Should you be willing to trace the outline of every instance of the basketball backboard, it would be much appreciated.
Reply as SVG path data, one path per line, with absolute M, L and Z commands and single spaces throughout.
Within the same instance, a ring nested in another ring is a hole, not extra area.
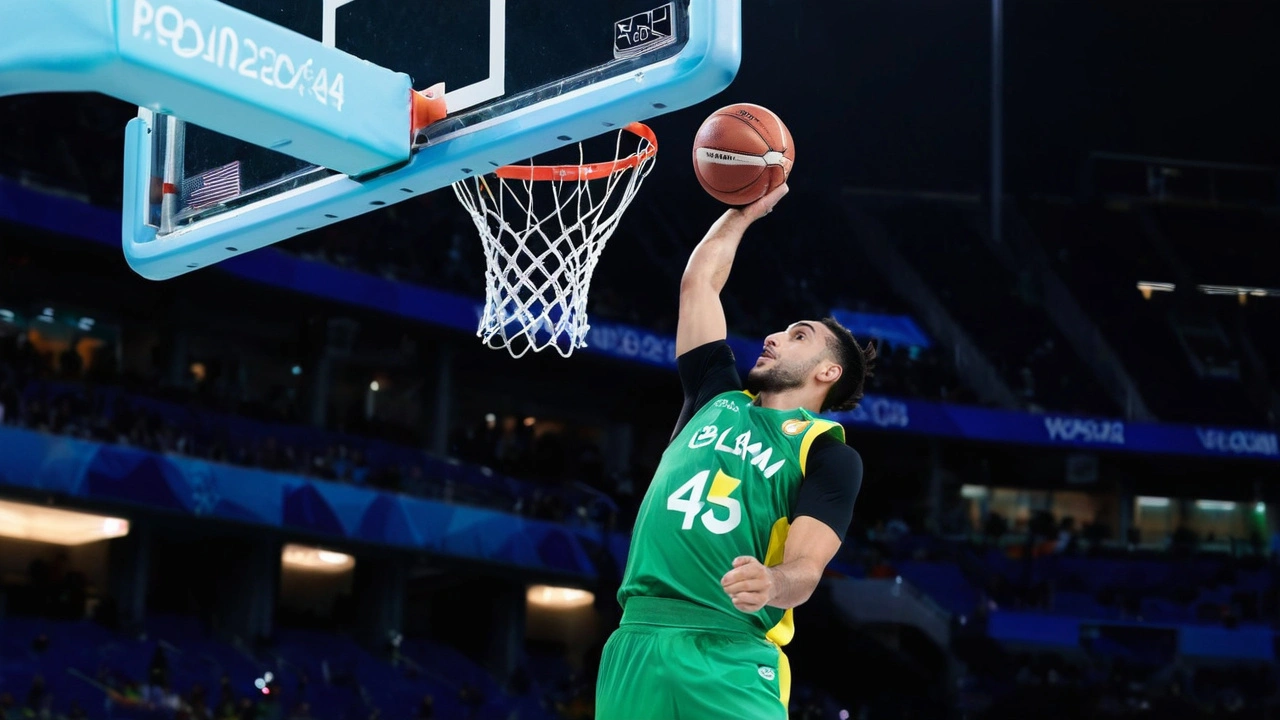
M 126 133 L 124 251 L 131 266 L 145 278 L 164 279 L 297 235 L 613 129 L 700 102 L 725 88 L 736 74 L 740 55 L 740 0 L 248 0 L 224 0 L 229 5 L 411 78 L 415 90 L 445 83 L 448 116 L 418 132 L 409 162 L 365 177 L 352 177 L 143 108 Z M 276 70 L 281 61 L 242 39 L 238 57 L 242 72 L 258 76 Z M 331 104 L 345 102 L 344 78 L 311 74 L 305 78 L 311 98 Z

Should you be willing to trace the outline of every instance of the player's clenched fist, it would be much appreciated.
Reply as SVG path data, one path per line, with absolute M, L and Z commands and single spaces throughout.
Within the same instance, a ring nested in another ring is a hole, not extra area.
M 741 556 L 734 559 L 733 568 L 723 576 L 721 584 L 737 609 L 747 613 L 753 613 L 759 611 L 772 599 L 774 586 L 772 571 L 754 557 Z

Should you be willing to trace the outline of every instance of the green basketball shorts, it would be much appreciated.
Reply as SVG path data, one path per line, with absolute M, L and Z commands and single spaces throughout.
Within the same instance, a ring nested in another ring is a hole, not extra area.
M 681 600 L 632 596 L 627 602 L 620 627 L 612 634 L 603 651 L 597 686 L 595 720 L 786 720 L 790 688 L 790 672 L 784 653 L 749 624 L 722 613 Z

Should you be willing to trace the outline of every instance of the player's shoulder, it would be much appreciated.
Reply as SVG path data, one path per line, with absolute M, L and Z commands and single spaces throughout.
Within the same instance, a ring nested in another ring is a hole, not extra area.
M 829 489 L 846 488 L 852 489 L 856 493 L 861 486 L 864 472 L 863 461 L 857 450 L 830 433 L 825 433 L 820 437 L 815 439 L 811 448 L 805 472 L 805 482 L 815 484 Z
M 815 440 L 810 451 L 811 456 L 821 455 L 825 459 L 829 459 L 844 463 L 855 464 L 861 468 L 862 460 L 860 454 L 856 449 L 828 431 Z

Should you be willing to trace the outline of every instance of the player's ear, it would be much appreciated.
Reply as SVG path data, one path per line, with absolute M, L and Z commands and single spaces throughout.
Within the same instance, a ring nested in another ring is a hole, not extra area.
M 817 375 L 817 379 L 822 382 L 834 384 L 842 375 L 843 369 L 839 364 L 826 360 Z

